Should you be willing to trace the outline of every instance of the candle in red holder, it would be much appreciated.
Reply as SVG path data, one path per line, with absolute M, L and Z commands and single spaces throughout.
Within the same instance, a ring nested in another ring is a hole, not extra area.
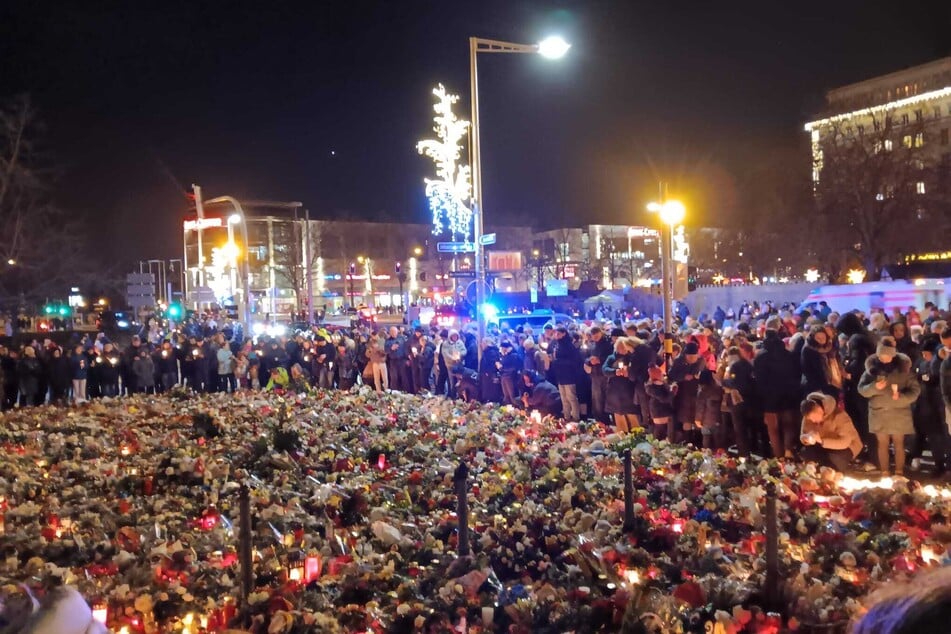
M 316 580 L 320 577 L 322 566 L 322 560 L 320 554 L 313 552 L 305 558 L 304 573 L 304 583 L 310 583 Z
M 144 494 L 149 496 L 153 494 L 154 488 L 154 480 L 153 476 L 149 476 L 145 478 L 143 488 Z
M 385 454 L 381 452 L 378 457 L 377 465 L 379 470 L 384 470 L 386 466 L 386 458 Z

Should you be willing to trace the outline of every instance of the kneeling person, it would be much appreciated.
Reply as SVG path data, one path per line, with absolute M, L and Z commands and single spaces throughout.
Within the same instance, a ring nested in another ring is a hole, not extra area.
M 843 409 L 839 408 L 835 397 L 819 392 L 812 392 L 801 404 L 802 423 L 800 439 L 804 447 L 800 453 L 802 459 L 815 462 L 825 466 L 829 466 L 841 472 L 846 470 L 862 449 L 862 443 L 850 417 Z

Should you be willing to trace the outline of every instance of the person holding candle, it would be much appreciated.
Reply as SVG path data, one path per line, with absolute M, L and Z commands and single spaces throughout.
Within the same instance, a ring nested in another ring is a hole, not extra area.
M 859 382 L 858 392 L 869 401 L 869 429 L 876 436 L 879 467 L 883 476 L 889 475 L 890 468 L 889 453 L 890 442 L 894 446 L 895 460 L 895 475 L 903 476 L 905 463 L 904 436 L 914 433 L 912 408 L 922 390 L 913 370 L 911 360 L 908 356 L 898 352 L 894 337 L 887 336 L 882 338 L 877 347 L 876 354 L 869 356 L 866 361 L 865 370 Z
M 837 400 L 830 395 L 819 392 L 812 392 L 800 405 L 802 420 L 800 432 L 800 441 L 804 447 L 800 453 L 802 459 L 834 468 L 841 472 L 848 470 L 851 462 L 858 456 L 862 449 L 862 442 L 848 414 L 838 404 Z
M 606 357 L 603 364 L 603 370 L 607 380 L 605 403 L 606 410 L 613 418 L 616 430 L 620 433 L 625 433 L 639 426 L 638 417 L 639 409 L 635 402 L 634 355 L 634 348 L 643 342 L 626 337 L 619 337 L 614 344 L 614 352 Z

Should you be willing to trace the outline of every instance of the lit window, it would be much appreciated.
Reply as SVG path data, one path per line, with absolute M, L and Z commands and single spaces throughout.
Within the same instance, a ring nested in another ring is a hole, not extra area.
M 893 143 L 891 139 L 886 139 L 884 142 L 884 147 L 885 151 L 892 151 L 893 147 Z
M 925 183 L 920 181 L 916 183 L 916 193 L 920 195 L 926 194 L 926 190 Z
M 912 146 L 912 136 L 910 135 L 904 135 L 902 139 L 902 143 L 905 148 L 911 148 Z
M 924 144 L 924 135 L 921 131 L 915 135 L 914 144 L 915 147 L 922 147 Z
M 883 201 L 885 197 L 884 198 L 884 194 L 880 193 L 879 192 L 876 196 L 876 200 L 879 201 Z

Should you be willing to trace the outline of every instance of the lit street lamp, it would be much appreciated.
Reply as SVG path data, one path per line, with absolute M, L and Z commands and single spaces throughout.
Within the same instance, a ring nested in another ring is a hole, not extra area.
M 648 211 L 657 213 L 662 223 L 661 247 L 662 251 L 662 276 L 663 309 L 665 337 L 665 352 L 669 353 L 673 350 L 666 350 L 673 340 L 670 338 L 673 328 L 672 299 L 674 274 L 673 273 L 673 230 L 675 226 L 681 224 L 685 215 L 685 206 L 680 202 L 673 199 L 661 202 L 650 202 L 647 207 Z
M 241 203 L 236 199 L 230 196 L 222 196 L 203 202 L 207 206 L 223 203 L 229 203 L 235 211 L 227 219 L 227 225 L 229 233 L 229 243 L 234 245 L 232 225 L 240 223 L 245 255 L 241 274 L 243 297 L 243 316 L 246 329 L 251 327 L 250 269 L 249 245 L 246 216 Z M 237 253 L 234 251 L 235 263 L 237 259 Z
M 472 207 L 474 228 L 473 233 L 475 264 L 475 280 L 476 318 L 480 345 L 478 346 L 480 362 L 482 354 L 482 342 L 485 336 L 485 320 L 481 310 L 485 300 L 486 277 L 485 272 L 484 247 L 482 240 L 484 225 L 482 203 L 482 184 L 477 59 L 478 53 L 524 53 L 539 54 L 550 59 L 558 59 L 566 54 L 571 45 L 559 37 L 549 37 L 534 45 L 527 45 L 486 39 L 475 37 L 470 37 L 471 124 L 472 164 Z

